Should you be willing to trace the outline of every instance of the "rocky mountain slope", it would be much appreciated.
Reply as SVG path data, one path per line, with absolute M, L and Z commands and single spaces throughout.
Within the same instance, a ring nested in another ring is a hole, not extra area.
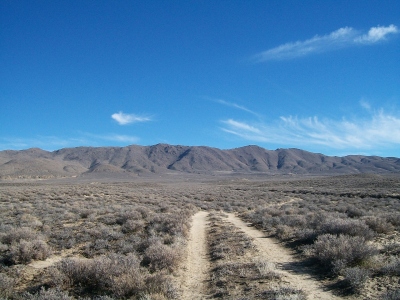
M 365 156 L 355 155 L 340 157 L 327 156 L 296 149 L 285 149 L 269 150 L 256 146 L 249 146 L 227 150 L 201 146 L 185 146 L 161 144 L 151 146 L 141 146 L 133 145 L 125 147 L 88 147 L 66 148 L 51 152 L 35 148 L 18 151 L 9 150 L 0 152 L 0 179 L 29 178 L 49 178 L 70 177 L 107 174 L 109 176 L 135 176 L 147 174 L 188 173 L 214 174 L 235 173 L 251 173 L 286 174 L 290 173 L 299 174 L 313 174 L 317 175 L 334 174 L 385 173 L 400 172 L 400 158 L 386 158 L 374 156 Z

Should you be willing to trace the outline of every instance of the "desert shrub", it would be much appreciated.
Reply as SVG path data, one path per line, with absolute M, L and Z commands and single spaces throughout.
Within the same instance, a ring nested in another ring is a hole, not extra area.
M 312 255 L 320 261 L 324 265 L 331 269 L 334 267 L 335 262 L 340 261 L 342 262 L 342 266 L 355 266 L 373 255 L 377 254 L 377 249 L 370 245 L 368 245 L 363 237 L 355 236 L 325 234 L 318 237 L 312 247 Z
M 386 275 L 391 275 L 400 276 L 400 257 L 399 257 L 394 256 L 390 257 L 388 262 L 381 268 L 381 273 L 385 274 Z
M 45 271 L 43 275 L 44 281 L 45 286 L 51 288 L 67 288 L 71 286 L 72 284 L 71 280 L 64 273 L 60 271 L 61 270 L 54 265 L 50 267 L 45 269 Z
M 318 236 L 318 234 L 316 230 L 315 229 L 307 228 L 302 228 L 296 231 L 295 232 L 295 237 L 298 242 L 306 244 L 310 244 L 314 242 Z
M 41 288 L 41 290 L 35 294 L 25 293 L 22 295 L 22 299 L 31 300 L 73 300 L 74 298 L 68 295 L 68 293 L 64 291 L 62 291 L 58 289 L 49 289 L 45 290 L 44 288 Z
M 277 272 L 275 263 L 273 263 L 264 259 L 260 258 L 258 258 L 253 261 L 256 268 L 259 274 L 260 278 L 266 278 L 270 279 L 275 278 L 279 278 L 282 276 Z
M 400 298 L 400 289 L 396 289 L 398 290 L 388 291 L 383 294 L 381 299 L 384 300 L 399 300 Z
M 17 243 L 13 243 L 10 247 L 10 259 L 13 263 L 17 264 L 21 263 L 26 264 L 34 260 L 43 260 L 50 256 L 52 252 L 49 246 L 44 241 L 40 240 L 27 241 L 25 240 L 21 240 Z
M 172 214 L 158 214 L 153 216 L 149 222 L 148 226 L 146 228 L 149 234 L 160 234 L 181 235 L 187 237 L 189 234 L 189 219 L 185 215 L 179 214 L 180 215 Z
M 361 290 L 364 286 L 370 275 L 370 273 L 368 270 L 357 267 L 354 267 L 350 268 L 346 268 L 343 270 L 344 282 L 350 287 L 352 291 L 357 293 L 361 291 Z
M 391 255 L 400 255 L 400 243 L 393 242 L 384 246 L 383 252 L 384 252 Z
M 116 221 L 117 224 L 122 225 L 126 223 L 129 220 L 137 221 L 142 219 L 142 214 L 136 210 L 130 209 L 130 210 L 122 212 L 117 216 Z
M 392 214 L 387 215 L 387 220 L 393 225 L 398 228 L 400 228 L 400 214 L 396 213 L 392 213 Z
M 277 289 L 269 290 L 265 291 L 261 293 L 260 297 L 261 299 L 274 300 L 306 300 L 306 294 L 301 290 L 288 287 L 282 287 Z
M 364 218 L 366 224 L 373 230 L 378 233 L 388 233 L 393 231 L 394 230 L 394 226 L 389 222 L 388 222 L 386 218 L 371 216 Z
M 170 246 L 162 244 L 158 242 L 154 244 L 149 246 L 147 250 L 145 251 L 143 260 L 141 264 L 148 266 L 151 272 L 162 270 L 167 270 L 171 271 L 178 265 L 180 261 L 181 251 L 175 247 L 174 248 Z
M 345 213 L 351 218 L 361 217 L 361 216 L 365 215 L 365 211 L 363 209 L 359 209 L 359 208 L 353 206 L 349 206 L 346 211 Z
M 178 291 L 176 287 L 172 284 L 171 278 L 161 272 L 153 274 L 152 274 L 148 276 L 145 280 L 145 286 L 144 290 L 148 293 L 152 295 L 161 295 L 167 299 L 177 299 L 178 297 Z
M 16 282 L 14 278 L 7 276 L 6 274 L 0 273 L 0 297 L 2 297 L 6 298 L 12 295 Z
M 72 284 L 86 288 L 95 293 L 108 292 L 112 292 L 119 297 L 124 297 L 138 293 L 143 285 L 143 276 L 140 270 L 139 262 L 136 256 L 132 254 L 128 255 L 110 254 L 111 255 L 98 257 L 94 259 L 83 260 L 63 259 L 56 267 L 64 274 L 65 274 Z
M 37 217 L 30 214 L 22 214 L 19 218 L 20 227 L 21 226 L 31 228 L 37 228 L 42 226 L 43 225 L 42 223 Z
M 38 234 L 34 231 L 31 229 L 27 227 L 21 227 L 17 228 L 13 228 L 2 237 L 2 243 L 10 245 L 13 243 L 17 243 L 21 241 L 22 240 L 28 241 L 33 240 L 38 238 Z
M 286 225 L 279 225 L 276 227 L 276 231 L 275 233 L 278 239 L 282 240 L 286 240 L 291 238 L 293 236 L 294 230 L 290 227 Z
M 122 232 L 126 234 L 129 233 L 133 233 L 142 231 L 144 228 L 144 222 L 140 220 L 134 220 L 130 219 L 125 222 L 124 223 L 121 227 Z
M 373 232 L 364 221 L 359 220 L 345 219 L 333 218 L 329 218 L 320 225 L 319 230 L 319 234 L 337 234 L 335 235 L 342 234 L 352 236 L 358 236 L 362 237 L 366 240 L 371 240 L 375 234 Z

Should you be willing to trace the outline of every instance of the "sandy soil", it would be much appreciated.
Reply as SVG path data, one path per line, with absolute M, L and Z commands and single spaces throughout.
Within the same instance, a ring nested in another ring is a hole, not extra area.
M 207 223 L 206 217 L 209 213 L 202 211 L 194 215 L 187 249 L 187 258 L 182 272 L 180 275 L 182 282 L 181 288 L 182 292 L 180 299 L 205 299 L 206 297 L 205 293 L 206 289 L 206 281 L 208 278 L 208 271 L 210 266 L 207 253 L 206 227 Z
M 228 214 L 228 221 L 229 221 L 240 229 L 254 239 L 254 243 L 258 249 L 258 250 L 262 252 L 267 260 L 276 263 L 278 267 L 284 276 L 283 280 L 288 282 L 293 287 L 303 290 L 307 295 L 307 299 L 342 299 L 335 296 L 324 288 L 319 282 L 308 274 L 304 272 L 304 267 L 297 261 L 292 253 L 287 249 L 281 246 L 278 242 L 273 239 L 265 237 L 265 234 L 261 231 L 253 227 L 249 227 L 249 225 L 241 220 L 233 214 Z

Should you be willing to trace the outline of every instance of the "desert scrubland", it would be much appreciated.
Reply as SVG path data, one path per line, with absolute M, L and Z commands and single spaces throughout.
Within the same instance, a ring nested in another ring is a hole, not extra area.
M 400 299 L 400 175 L 348 175 L 329 177 L 290 177 L 286 178 L 264 177 L 244 178 L 240 177 L 195 177 L 190 180 L 160 178 L 130 182 L 62 180 L 44 181 L 0 181 L 0 299 L 286 299 Z

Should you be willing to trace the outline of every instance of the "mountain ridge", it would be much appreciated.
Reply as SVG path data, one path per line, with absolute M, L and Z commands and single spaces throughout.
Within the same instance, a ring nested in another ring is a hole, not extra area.
M 395 157 L 363 156 L 364 155 L 330 156 L 294 148 L 270 150 L 254 145 L 225 150 L 204 146 L 191 146 L 160 144 L 150 146 L 131 145 L 123 147 L 86 147 L 64 148 L 50 152 L 37 148 L 32 148 L 24 150 L 8 150 L 0 151 L 0 179 L 32 178 L 37 179 L 104 175 L 133 177 L 142 175 L 176 173 L 215 174 L 219 172 L 232 173 L 299 174 L 321 175 L 336 174 L 381 173 L 400 173 L 400 159 Z

